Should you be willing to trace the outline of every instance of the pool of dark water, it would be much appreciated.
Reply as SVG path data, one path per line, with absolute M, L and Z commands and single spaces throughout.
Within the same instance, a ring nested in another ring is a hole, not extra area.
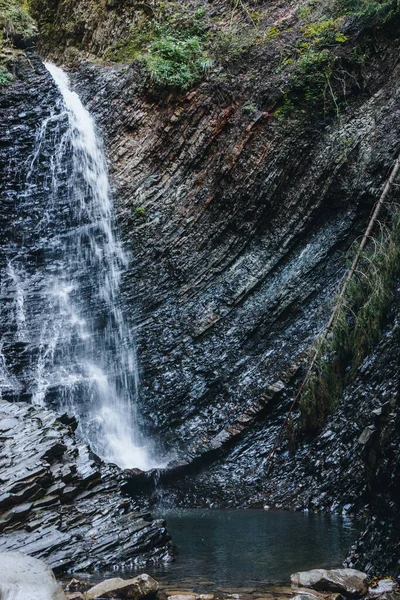
M 189 584 L 200 589 L 247 589 L 262 590 L 271 585 L 288 583 L 290 574 L 299 570 L 341 566 L 349 548 L 357 536 L 357 526 L 352 520 L 333 515 L 306 514 L 297 512 L 254 510 L 173 509 L 159 512 L 156 516 L 166 518 L 167 527 L 177 548 L 177 560 L 173 563 L 151 569 L 151 574 L 161 582 L 179 587 Z
M 80 579 L 89 579 L 93 584 L 106 578 L 120 576 L 124 578 L 133 577 L 139 572 L 146 572 L 158 580 L 163 587 L 172 590 L 194 591 L 200 593 L 220 591 L 229 594 L 239 593 L 266 592 L 277 586 L 287 586 L 291 574 L 297 571 L 315 568 L 331 568 L 340 567 L 359 530 L 359 524 L 350 519 L 334 515 L 306 514 L 297 512 L 253 510 L 168 509 L 153 513 L 154 517 L 166 519 L 167 526 L 177 550 L 177 558 L 173 563 L 134 570 L 114 571 L 88 576 L 83 575 Z

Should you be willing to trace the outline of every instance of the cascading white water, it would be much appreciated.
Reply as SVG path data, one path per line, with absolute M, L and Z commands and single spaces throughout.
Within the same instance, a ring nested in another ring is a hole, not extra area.
M 14 293 L 14 339 L 37 349 L 24 377 L 24 384 L 34 403 L 44 405 L 49 402 L 78 415 L 80 435 L 103 458 L 124 468 L 135 467 L 145 470 L 159 465 L 151 458 L 151 452 L 141 439 L 137 424 L 136 405 L 138 390 L 138 378 L 134 339 L 124 318 L 120 296 L 121 275 L 127 264 L 127 258 L 116 235 L 105 156 L 93 120 L 76 93 L 70 89 L 67 75 L 55 65 L 46 62 L 46 67 L 55 81 L 61 96 L 53 114 L 45 119 L 38 134 L 28 175 L 25 196 L 29 199 L 39 188 L 34 174 L 39 165 L 46 164 L 47 172 L 41 195 L 46 198 L 46 209 L 41 211 L 35 234 L 38 240 L 35 252 L 35 268 L 25 272 L 24 255 L 16 255 L 9 261 L 7 274 Z M 6 372 L 6 366 L 0 355 L 0 369 Z

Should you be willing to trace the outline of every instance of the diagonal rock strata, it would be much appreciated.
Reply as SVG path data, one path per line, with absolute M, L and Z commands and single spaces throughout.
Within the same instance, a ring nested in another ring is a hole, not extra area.
M 154 521 L 149 513 L 140 511 L 121 491 L 124 481 L 124 474 L 115 465 L 106 465 L 85 446 L 79 444 L 74 434 L 77 423 L 73 418 L 26 404 L 0 401 L 0 473 L 1 483 L 0 508 L 0 551 L 21 550 L 35 557 L 44 559 L 57 573 L 73 570 L 99 569 L 105 566 L 141 564 L 172 560 L 171 542 L 162 520 Z

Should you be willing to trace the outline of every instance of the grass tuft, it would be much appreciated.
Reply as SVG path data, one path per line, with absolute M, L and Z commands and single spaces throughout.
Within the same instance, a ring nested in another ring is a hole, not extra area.
M 314 347 L 316 358 L 313 368 L 307 378 L 300 397 L 300 431 L 312 432 L 322 428 L 327 416 L 337 407 L 344 387 L 354 376 L 355 372 L 373 346 L 380 338 L 383 324 L 393 298 L 395 280 L 400 271 L 400 212 L 394 212 L 390 226 L 381 225 L 379 237 L 370 241 L 369 248 L 362 255 L 356 272 L 346 289 L 346 293 L 339 301 L 339 306 L 330 332 L 326 338 L 323 334 L 316 340 Z

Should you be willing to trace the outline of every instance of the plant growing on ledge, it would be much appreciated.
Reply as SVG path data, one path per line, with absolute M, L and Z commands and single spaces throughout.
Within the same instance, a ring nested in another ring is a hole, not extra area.
M 7 85 L 13 78 L 7 68 L 10 57 L 17 55 L 19 51 L 15 48 L 24 46 L 28 40 L 32 40 L 36 36 L 37 32 L 36 26 L 34 21 L 29 14 L 26 2 L 18 0 L 0 0 L 0 86 Z
M 317 339 L 314 346 L 315 356 L 312 367 L 307 375 L 300 397 L 300 429 L 306 432 L 315 431 L 322 427 L 327 417 L 338 405 L 344 386 L 352 377 L 372 346 L 379 340 L 384 320 L 393 298 L 395 280 L 400 271 L 400 213 L 398 209 L 392 216 L 389 226 L 380 225 L 380 235 L 371 240 L 368 249 L 361 252 L 357 267 L 347 285 L 343 295 L 339 295 L 335 304 L 336 310 L 328 335 L 323 332 Z
M 134 213 L 137 218 L 144 218 L 146 215 L 146 211 L 144 207 L 140 206 L 135 208 Z
M 203 49 L 199 36 L 179 37 L 173 35 L 167 34 L 153 41 L 147 48 L 147 53 L 142 55 L 142 59 L 150 75 L 152 83 L 158 86 L 186 90 L 202 78 L 209 70 L 213 64 L 207 53 Z
M 13 78 L 11 74 L 7 70 L 4 66 L 0 65 L 0 87 L 4 86 L 11 82 Z

